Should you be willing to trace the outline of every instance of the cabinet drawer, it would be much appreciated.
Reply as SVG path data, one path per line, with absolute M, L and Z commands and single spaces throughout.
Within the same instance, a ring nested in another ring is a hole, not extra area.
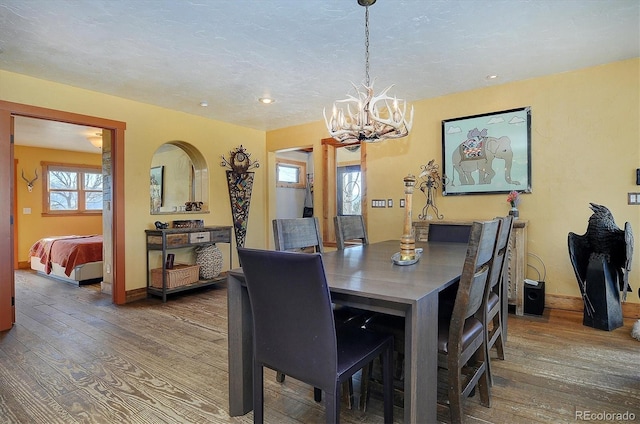
M 188 238 L 186 233 L 181 233 L 179 234 L 170 234 L 166 235 L 166 239 L 167 247 L 182 245 L 188 243 Z M 162 236 L 148 236 L 148 243 L 156 245 L 162 245 Z
M 215 230 L 211 232 L 211 241 L 214 242 L 224 242 L 228 243 L 230 242 L 230 238 L 229 231 L 227 230 Z
M 198 232 L 190 233 L 189 236 L 189 242 L 192 243 L 200 243 L 211 242 L 211 233 L 207 231 L 203 231 L 205 232 Z

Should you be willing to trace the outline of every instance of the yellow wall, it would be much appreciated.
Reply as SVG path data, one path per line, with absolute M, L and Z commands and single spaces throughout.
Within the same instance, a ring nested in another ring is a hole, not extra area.
M 640 186 L 635 185 L 635 171 L 640 165 L 640 58 L 580 70 L 414 102 L 415 114 L 413 129 L 408 138 L 367 145 L 367 164 L 368 230 L 371 241 L 401 238 L 403 226 L 403 210 L 397 207 L 398 199 L 403 198 L 403 177 L 410 173 L 416 175 L 420 174 L 420 167 L 433 158 L 442 167 L 441 136 L 441 120 L 528 106 L 532 108 L 532 193 L 521 196 L 520 218 L 528 221 L 528 250 L 542 258 L 547 268 L 546 293 L 579 296 L 579 291 L 568 255 L 567 232 L 584 233 L 590 215 L 589 202 L 603 204 L 611 210 L 619 227 L 629 220 L 636 234 L 640 233 L 640 207 L 627 205 L 627 192 L 640 192 Z M 483 219 L 507 214 L 509 208 L 505 195 L 442 196 L 440 191 L 436 197 L 436 204 L 447 220 Z M 267 152 L 301 145 L 313 145 L 316 152 L 321 153 L 320 140 L 328 136 L 323 121 L 267 132 Z M 639 303 L 637 292 L 640 283 L 640 247 L 637 241 L 630 280 L 634 289 L 627 300 Z M 321 191 L 318 182 L 322 181 L 322 154 L 315 154 L 315 216 L 322 216 Z M 395 208 L 371 209 L 370 199 L 394 199 Z M 413 203 L 413 215 L 415 220 L 427 200 L 417 189 Z
M 529 251 L 541 256 L 547 267 L 547 293 L 576 296 L 580 295 L 567 254 L 567 232 L 584 233 L 589 215 L 588 201 L 603 204 L 610 208 L 619 226 L 629 220 L 637 235 L 640 231 L 640 206 L 627 206 L 627 192 L 640 191 L 635 184 L 635 169 L 640 166 L 640 58 L 591 68 L 414 102 L 415 111 L 414 128 L 409 138 L 368 145 L 367 198 L 395 199 L 396 207 L 389 209 L 368 209 L 370 240 L 399 239 L 402 231 L 403 210 L 397 207 L 397 200 L 403 197 L 402 178 L 409 173 L 418 174 L 421 166 L 434 158 L 441 165 L 441 120 L 526 106 L 532 107 L 532 194 L 524 195 L 520 207 L 521 218 L 529 221 Z M 322 121 L 268 132 L 259 131 L 4 71 L 0 71 L 1 99 L 126 122 L 125 157 L 125 220 L 126 290 L 141 288 L 146 285 L 144 230 L 152 227 L 157 218 L 149 214 L 148 175 L 153 153 L 163 142 L 181 140 L 194 145 L 202 152 L 209 165 L 211 213 L 188 216 L 205 220 L 208 225 L 231 225 L 231 216 L 224 168 L 219 166 L 220 157 L 241 144 L 262 164 L 256 171 L 246 244 L 250 247 L 266 247 L 271 243 L 270 218 L 274 211 L 275 185 L 271 164 L 277 150 L 301 146 L 314 146 L 316 216 L 322 216 L 322 159 L 320 141 L 328 135 Z M 436 203 L 446 219 L 487 218 L 507 214 L 506 195 L 442 196 L 437 194 Z M 636 244 L 631 280 L 635 290 L 628 300 L 638 303 L 637 289 L 640 284 L 640 248 Z M 413 213 L 416 218 L 425 201 L 418 191 L 414 197 Z M 185 215 L 162 215 L 163 220 L 184 219 Z
M 73 152 L 51 149 L 45 149 L 23 146 L 15 146 L 14 156 L 18 161 L 17 169 L 18 177 L 16 186 L 17 202 L 18 257 L 18 262 L 27 262 L 30 247 L 34 242 L 43 237 L 74 234 L 78 235 L 97 234 L 102 234 L 102 216 L 42 216 L 43 206 L 43 183 L 41 161 L 69 164 L 80 164 L 101 166 L 101 156 L 97 154 Z M 23 169 L 28 180 L 35 178 L 34 169 L 37 169 L 39 178 L 34 184 L 32 192 L 28 191 L 26 182 L 20 176 Z M 24 208 L 31 208 L 31 214 L 24 214 Z
M 150 214 L 149 201 L 149 169 L 155 150 L 164 142 L 180 140 L 191 144 L 200 150 L 207 161 L 210 175 L 210 214 L 173 215 L 161 215 L 162 221 L 170 221 L 176 219 L 203 219 L 207 225 L 232 225 L 225 169 L 219 165 L 221 155 L 228 157 L 229 152 L 242 144 L 256 161 L 263 163 L 265 158 L 265 132 L 259 131 L 103 94 L 0 70 L 1 100 L 26 104 L 126 122 L 125 141 L 125 217 L 126 291 L 146 287 L 145 229 L 151 229 L 158 216 Z M 247 246 L 263 246 L 266 239 L 263 216 L 266 203 L 264 170 L 261 166 L 256 170 L 246 242 Z M 228 265 L 228 249 L 221 244 L 221 249 L 225 254 L 225 264 Z M 238 266 L 237 255 L 234 254 L 234 266 Z

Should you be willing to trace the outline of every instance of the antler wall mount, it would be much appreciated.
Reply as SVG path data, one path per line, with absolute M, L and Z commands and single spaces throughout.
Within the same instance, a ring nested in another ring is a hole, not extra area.
M 21 176 L 27 183 L 27 188 L 29 192 L 32 192 L 34 183 L 39 177 L 37 173 L 37 169 L 35 169 L 35 178 L 31 180 L 29 180 L 25 177 L 24 172 L 24 170 L 22 170 Z

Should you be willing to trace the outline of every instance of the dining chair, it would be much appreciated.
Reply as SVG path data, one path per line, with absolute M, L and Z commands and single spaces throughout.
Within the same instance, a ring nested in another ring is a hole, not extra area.
M 280 251 L 315 252 L 323 253 L 323 243 L 320 230 L 319 222 L 317 217 L 310 217 L 306 218 L 299 218 L 277 219 L 272 220 L 275 245 L 275 250 Z
M 503 324 L 507 317 L 503 315 L 504 305 L 508 300 L 507 288 L 505 275 L 509 251 L 509 244 L 513 223 L 513 216 L 509 215 L 508 216 L 499 218 L 500 222 L 500 227 L 496 243 L 491 271 L 489 278 L 486 295 L 486 350 L 487 370 L 490 384 L 493 384 L 490 351 L 495 345 L 498 359 L 505 360 L 504 347 L 506 335 L 506 328 Z
M 314 253 L 315 252 L 320 253 L 324 252 L 318 217 L 310 217 L 308 218 L 299 218 L 277 219 L 272 220 L 274 234 L 275 250 L 282 251 Z M 333 305 L 334 319 L 337 326 L 348 325 L 360 326 L 367 317 L 366 311 L 339 305 Z M 350 379 L 344 384 L 348 386 L 348 404 L 351 409 L 354 395 L 352 379 Z M 281 383 L 285 381 L 285 374 L 281 372 L 276 372 L 276 380 Z M 316 391 L 316 401 L 320 400 Z
M 468 243 L 471 229 L 471 225 L 463 224 L 453 224 L 433 222 L 429 224 L 428 237 L 427 235 L 428 241 L 441 242 Z
M 395 357 L 394 374 L 394 386 L 398 392 L 403 391 L 404 363 L 404 358 L 405 354 L 404 347 L 404 317 L 384 314 L 376 314 L 367 319 L 365 326 L 373 330 L 391 332 L 394 336 L 394 353 Z M 427 238 L 428 242 L 442 242 L 461 243 L 468 244 L 472 226 L 471 224 L 443 223 L 433 222 L 429 224 Z M 458 286 L 457 283 L 446 288 L 443 292 L 439 293 L 439 303 L 442 310 L 452 310 L 456 295 Z M 360 405 L 361 409 L 366 410 L 367 398 L 369 392 L 368 386 L 371 381 L 368 379 L 364 379 L 364 391 L 367 395 L 362 397 Z M 367 370 L 370 375 L 372 370 Z
M 481 405 L 491 407 L 490 388 L 487 369 L 486 332 L 486 289 L 491 271 L 500 222 L 499 220 L 481 222 L 473 222 L 465 260 L 460 278 L 453 308 L 450 312 L 450 318 L 439 318 L 438 347 L 438 364 L 439 370 L 438 381 L 439 403 L 449 407 L 452 423 L 463 423 L 462 401 L 478 388 Z
M 331 299 L 321 255 L 237 248 L 245 277 L 253 318 L 253 402 L 255 423 L 263 423 L 264 417 L 263 368 L 267 367 L 284 373 L 313 386 L 315 390 L 325 392 L 326 423 L 339 423 L 340 411 L 340 385 L 375 358 L 380 356 L 383 367 L 384 393 L 384 422 L 393 423 L 393 412 L 391 378 L 393 336 L 353 326 L 335 326 Z
M 345 215 L 341 216 L 335 216 L 334 221 L 337 249 L 342 251 L 348 241 L 359 241 L 359 243 L 364 245 L 369 244 L 369 242 L 363 216 L 361 215 Z

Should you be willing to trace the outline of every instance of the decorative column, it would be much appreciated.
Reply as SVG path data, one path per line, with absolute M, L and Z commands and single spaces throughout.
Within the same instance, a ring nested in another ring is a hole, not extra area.
M 410 174 L 404 178 L 405 208 L 405 215 L 403 233 L 400 246 L 401 249 L 400 254 L 400 259 L 403 261 L 414 260 L 416 256 L 415 247 L 415 238 L 412 229 L 412 197 L 416 180 L 415 176 Z
M 226 171 L 230 200 L 236 243 L 236 247 L 244 247 L 248 220 L 250 201 L 254 176 L 254 172 L 248 172 L 249 169 L 259 167 L 258 161 L 251 161 L 250 156 L 241 145 L 230 153 L 230 158 L 228 161 L 223 155 L 221 166 L 227 166 L 232 169 Z

